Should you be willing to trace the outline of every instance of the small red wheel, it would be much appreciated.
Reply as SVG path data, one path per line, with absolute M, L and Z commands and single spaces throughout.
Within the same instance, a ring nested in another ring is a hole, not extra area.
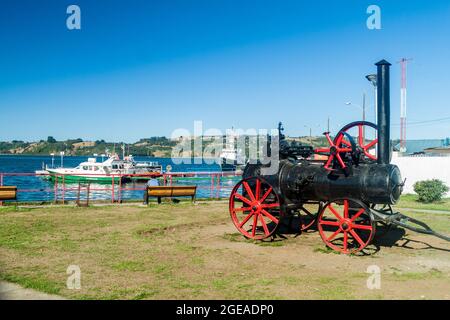
M 342 154 L 353 151 L 352 149 L 344 145 L 341 148 L 342 142 L 341 144 L 342 139 L 338 140 L 337 143 L 331 140 L 330 133 L 326 132 L 324 134 L 330 146 L 329 148 L 320 148 L 313 151 L 318 154 L 324 154 L 328 155 L 328 159 L 325 164 L 324 168 L 329 171 L 336 171 L 334 164 L 335 160 L 343 170 L 347 170 L 347 166 L 344 161 L 341 155 Z
M 355 253 L 364 249 L 371 242 L 376 231 L 376 224 L 368 207 L 362 203 L 355 200 L 344 199 L 329 202 L 325 205 L 318 217 L 318 229 L 321 236 L 326 245 L 334 250 L 347 254 Z
M 250 239 L 261 240 L 272 236 L 276 231 L 279 225 L 282 215 L 280 199 L 278 195 L 270 184 L 260 177 L 252 177 L 241 181 L 236 185 L 232 191 L 229 202 L 229 211 L 234 224 L 240 233 Z
M 376 153 L 374 152 L 375 148 L 378 143 L 377 126 L 371 122 L 363 121 L 358 121 L 349 124 L 340 130 L 334 139 L 334 144 L 341 148 L 351 148 L 356 147 L 361 152 L 363 159 L 367 160 L 376 161 L 377 159 Z M 352 141 L 349 141 L 349 137 L 357 137 L 357 141 L 354 142 L 354 146 L 352 145 Z

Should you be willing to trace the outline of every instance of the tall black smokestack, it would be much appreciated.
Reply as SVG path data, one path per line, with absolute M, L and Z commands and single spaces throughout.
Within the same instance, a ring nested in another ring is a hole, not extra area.
M 378 152 L 377 156 L 379 164 L 390 164 L 390 148 L 391 150 L 390 141 L 390 68 L 391 64 L 385 60 L 376 63 L 377 69 L 377 98 L 378 103 L 377 107 L 378 119 Z

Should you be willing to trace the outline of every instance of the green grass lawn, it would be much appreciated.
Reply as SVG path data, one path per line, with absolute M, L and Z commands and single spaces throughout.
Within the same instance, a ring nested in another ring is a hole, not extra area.
M 230 220 L 227 201 L 192 204 L 184 201 L 177 204 L 168 204 L 144 206 L 111 206 L 80 208 L 71 206 L 34 208 L 0 207 L 0 278 L 30 288 L 75 299 L 303 299 L 346 299 L 419 298 L 422 293 L 411 292 L 410 287 L 423 289 L 427 297 L 442 298 L 450 291 L 448 284 L 449 271 L 443 267 L 448 256 L 443 243 L 431 237 L 412 235 L 408 238 L 421 240 L 408 246 L 419 246 L 418 250 L 399 247 L 384 247 L 372 256 L 348 256 L 329 253 L 316 231 L 296 237 L 288 235 L 285 240 L 270 242 L 248 241 L 238 234 Z M 366 290 L 366 267 L 379 262 L 389 273 L 383 279 L 384 292 Z M 437 230 L 447 234 L 450 227 L 450 215 L 417 213 L 403 209 L 403 213 L 424 221 Z M 66 286 L 68 265 L 78 265 L 81 270 L 81 290 L 69 290 Z M 430 261 L 430 265 L 441 269 L 418 268 L 416 263 L 411 264 L 411 258 Z M 412 207 L 413 197 L 400 202 L 406 207 Z M 428 248 L 422 241 L 429 242 L 441 250 Z
M 432 203 L 423 203 L 418 201 L 418 196 L 416 195 L 411 194 L 407 194 L 402 196 L 400 200 L 395 207 L 402 208 L 420 209 L 429 210 L 450 211 L 450 198 L 445 198 L 440 201 Z

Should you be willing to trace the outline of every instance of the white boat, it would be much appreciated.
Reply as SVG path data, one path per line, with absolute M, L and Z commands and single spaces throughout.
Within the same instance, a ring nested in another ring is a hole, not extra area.
M 239 165 L 245 165 L 245 160 L 242 154 L 242 150 L 235 147 L 237 140 L 237 135 L 232 134 L 231 139 L 227 139 L 225 147 L 221 152 L 219 156 L 221 169 L 223 171 L 236 171 Z
M 64 179 L 65 182 L 72 182 L 87 181 L 108 183 L 132 180 L 148 179 L 148 177 L 160 174 L 162 169 L 160 165 L 156 162 L 141 162 L 135 161 L 133 157 L 129 156 L 122 160 L 116 155 L 115 155 L 102 162 L 97 162 L 97 158 L 88 158 L 88 161 L 80 163 L 76 168 L 49 168 L 48 166 L 43 170 L 36 171 L 36 175 L 42 175 L 46 174 L 53 180 L 57 179 L 60 181 Z
M 63 181 L 67 182 L 90 181 L 112 183 L 112 181 L 116 182 L 120 181 L 125 170 L 125 163 L 116 156 L 112 156 L 103 162 L 97 162 L 96 158 L 88 158 L 88 161 L 80 163 L 76 168 L 53 168 L 45 167 L 51 179 L 65 180 Z
M 162 173 L 162 166 L 158 162 L 150 161 L 135 161 L 132 155 L 124 157 L 124 174 L 132 175 L 128 178 L 131 180 L 148 180 L 148 177 L 158 175 Z

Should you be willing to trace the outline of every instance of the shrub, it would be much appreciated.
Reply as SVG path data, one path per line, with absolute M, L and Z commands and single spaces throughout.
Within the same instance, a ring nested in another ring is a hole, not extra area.
M 414 184 L 414 190 L 418 195 L 420 202 L 430 203 L 436 201 L 441 200 L 444 195 L 449 191 L 449 189 L 442 180 L 434 179 L 433 180 L 419 181 Z

